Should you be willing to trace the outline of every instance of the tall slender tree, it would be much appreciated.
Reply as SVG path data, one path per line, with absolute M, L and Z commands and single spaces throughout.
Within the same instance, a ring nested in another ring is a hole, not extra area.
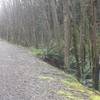
M 97 69 L 97 55 L 96 42 L 96 0 L 90 0 L 90 35 L 91 45 L 91 49 L 92 63 L 93 68 L 92 71 L 93 85 L 94 88 L 97 89 L 98 89 L 98 76 L 96 76 L 97 74 L 96 75 Z
M 69 10 L 70 4 L 70 0 L 63 0 L 63 7 L 64 21 L 64 39 L 65 43 L 63 44 L 65 44 L 64 53 L 65 57 L 64 58 L 65 66 L 65 70 L 68 70 L 69 66 L 69 61 L 70 47 L 70 8 Z

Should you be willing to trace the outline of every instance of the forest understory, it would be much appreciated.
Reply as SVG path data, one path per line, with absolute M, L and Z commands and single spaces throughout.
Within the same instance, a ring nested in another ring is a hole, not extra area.
M 14 44 L 20 45 L 24 47 L 29 49 L 32 53 L 35 56 L 41 59 L 49 64 L 58 68 L 68 74 L 75 76 L 79 83 L 83 84 L 85 86 L 97 91 L 100 91 L 100 0 L 0 0 L 0 38 Z M 65 95 L 65 94 L 60 92 L 60 93 Z M 3 48 L 2 46 L 0 49 Z
M 38 58 L 34 56 L 32 56 L 32 53 L 29 48 L 22 47 L 22 46 L 9 43 L 7 41 L 1 40 L 0 41 L 0 83 L 0 100 L 22 100 L 99 100 L 100 98 L 100 92 L 97 91 L 82 85 L 76 78 L 75 76 L 64 72 L 64 71 L 59 70 L 59 69 L 44 62 Z

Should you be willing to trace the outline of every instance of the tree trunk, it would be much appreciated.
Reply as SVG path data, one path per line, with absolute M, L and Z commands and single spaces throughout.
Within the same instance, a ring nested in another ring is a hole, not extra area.
M 93 87 L 96 89 L 98 89 L 97 74 L 96 71 L 97 73 L 97 59 L 96 52 L 97 54 L 96 49 L 96 8 L 95 1 L 97 0 L 90 0 L 90 36 L 91 44 L 91 48 L 92 62 L 92 67 L 93 65 L 92 73 L 93 83 Z
M 64 21 L 64 41 L 65 45 L 64 52 L 64 59 L 65 67 L 65 71 L 68 70 L 69 64 L 69 55 L 70 51 L 69 53 L 70 45 L 70 14 L 69 10 L 70 12 L 69 7 L 70 4 L 68 3 L 71 1 L 67 0 L 63 0 L 63 7 Z

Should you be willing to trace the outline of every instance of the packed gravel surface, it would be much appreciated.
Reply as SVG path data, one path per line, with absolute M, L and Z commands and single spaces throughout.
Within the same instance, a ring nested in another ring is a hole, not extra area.
M 33 57 L 31 53 L 26 49 L 20 46 L 17 46 L 0 40 L 0 100 L 69 100 L 67 97 L 59 95 L 58 92 L 59 91 L 61 90 L 72 91 L 71 89 L 65 87 L 60 81 L 62 79 L 66 79 L 67 75 L 65 73 L 54 67 L 49 65 L 35 57 Z M 84 93 L 83 96 L 86 98 L 83 100 L 86 100 L 87 99 Z M 82 94 L 80 94 L 78 93 L 78 96 Z

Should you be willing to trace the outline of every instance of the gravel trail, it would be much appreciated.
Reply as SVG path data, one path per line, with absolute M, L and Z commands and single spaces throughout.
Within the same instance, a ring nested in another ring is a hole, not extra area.
M 4 41 L 0 41 L 0 100 L 67 100 L 66 98 L 57 94 L 57 91 L 59 91 L 62 89 L 66 89 L 63 84 L 59 82 L 62 78 L 66 78 L 66 75 L 61 71 L 43 62 L 35 57 L 33 57 L 29 51 L 22 47 L 17 46 L 6 42 Z

